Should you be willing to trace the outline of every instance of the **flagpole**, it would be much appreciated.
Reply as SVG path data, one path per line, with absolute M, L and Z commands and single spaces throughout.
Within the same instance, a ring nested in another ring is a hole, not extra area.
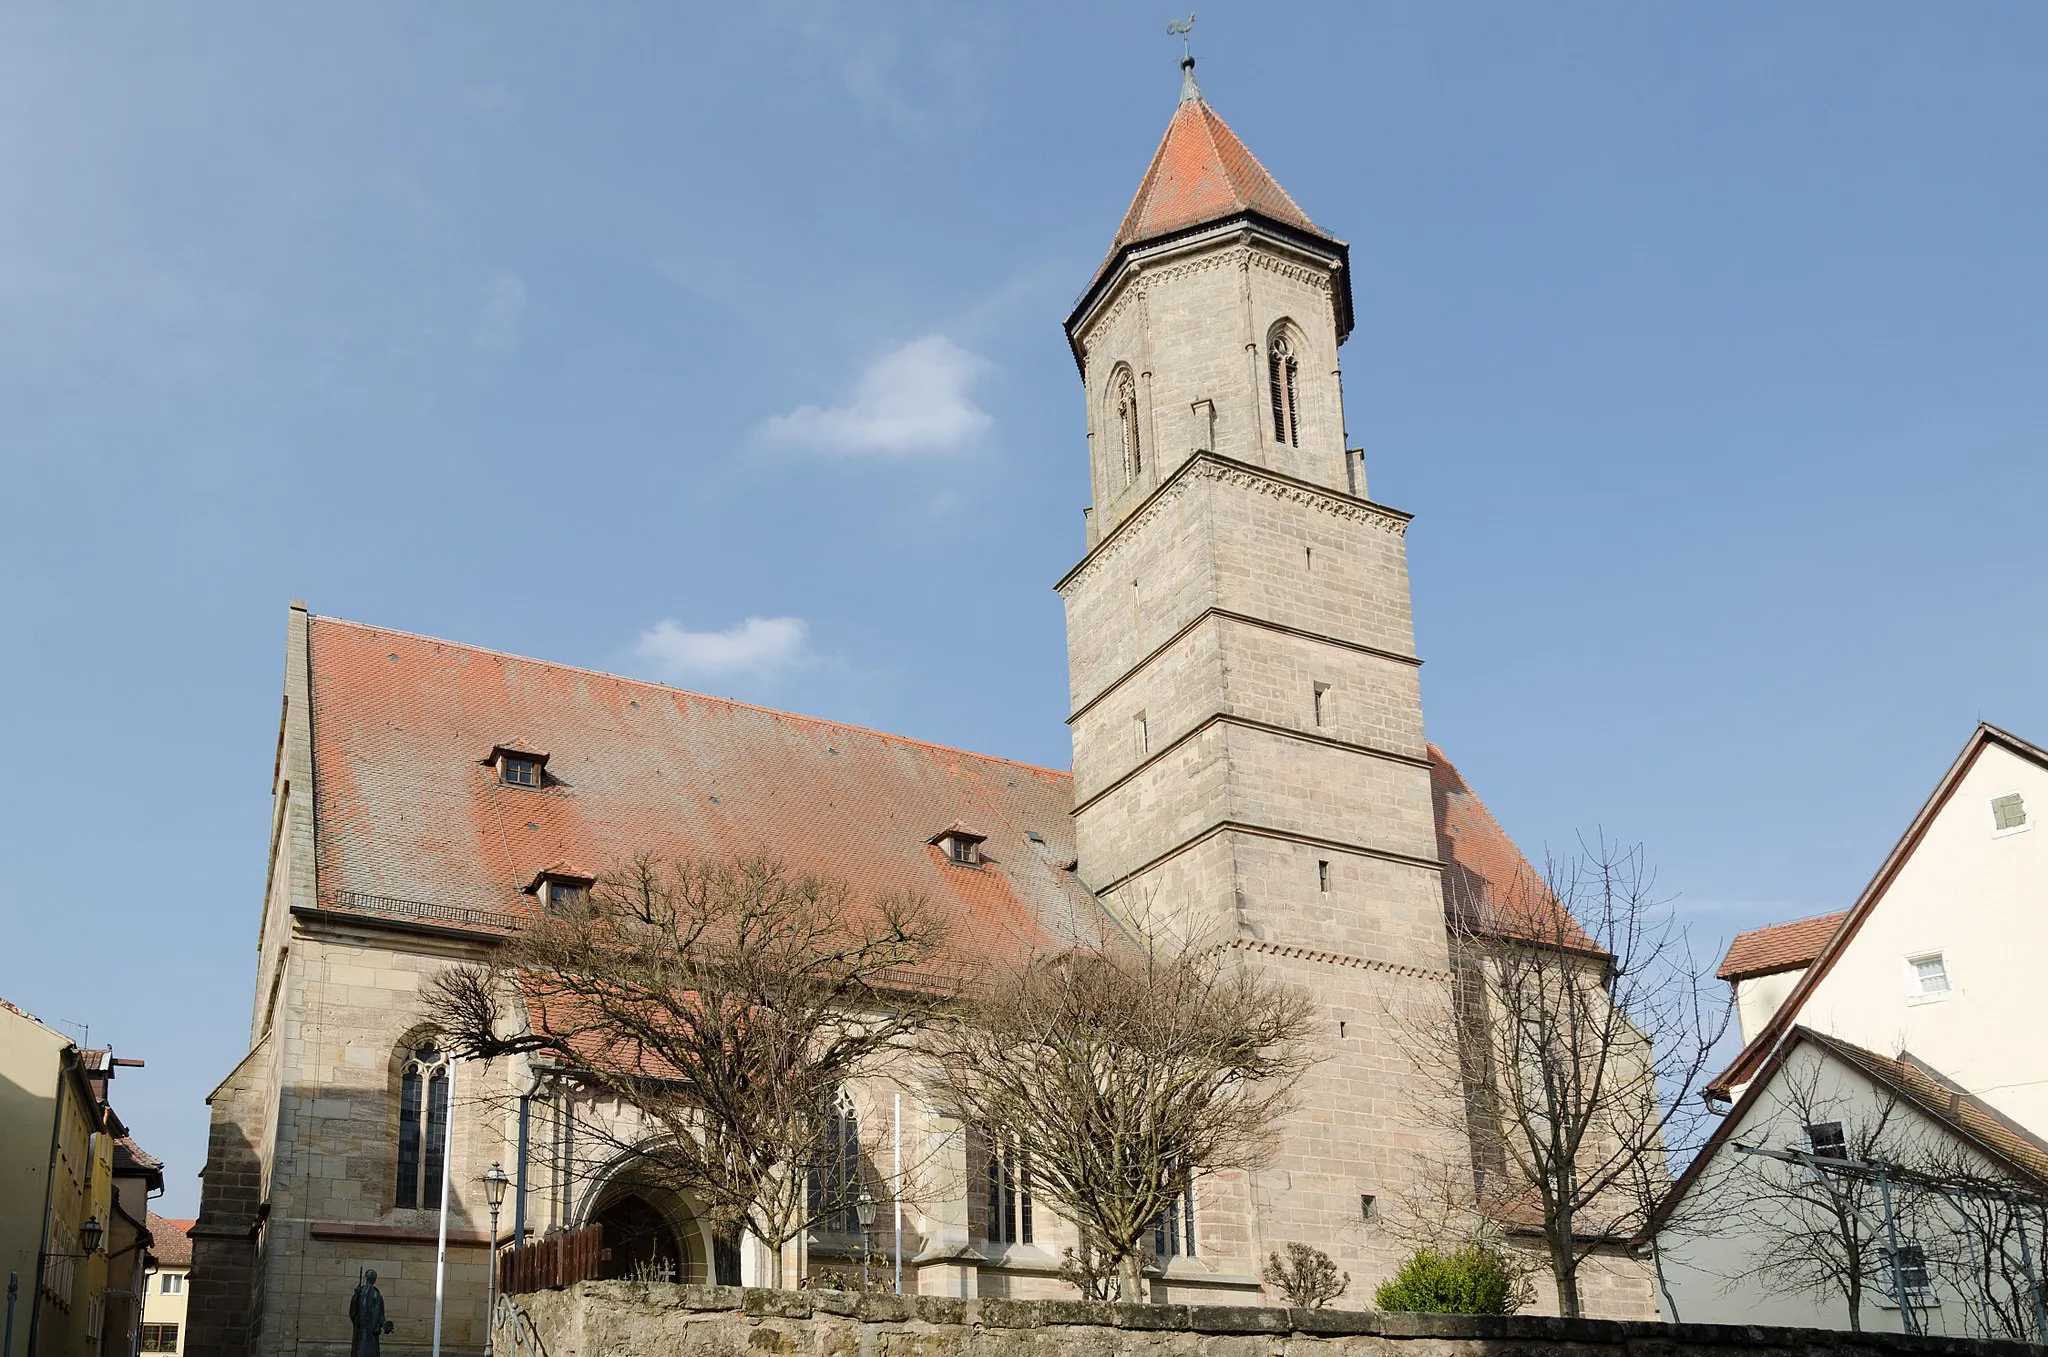
M 894 1207 L 894 1279 L 896 1294 L 902 1294 L 902 1229 L 903 1225 L 902 1182 L 901 1092 L 894 1093 L 893 1105 L 893 1174 L 892 1195 Z
M 432 1357 L 440 1357 L 444 1307 L 448 1219 L 451 1173 L 454 1145 L 454 1122 L 453 1113 L 457 1060 L 451 1055 L 448 1060 L 444 1115 L 443 1159 L 440 1192 L 440 1213 L 436 1273 Z

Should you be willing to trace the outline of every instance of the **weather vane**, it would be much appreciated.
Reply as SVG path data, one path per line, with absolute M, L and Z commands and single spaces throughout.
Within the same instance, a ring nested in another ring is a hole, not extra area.
M 1195 14 L 1191 11 L 1185 20 L 1171 21 L 1166 25 L 1166 31 L 1169 36 L 1180 36 L 1183 40 L 1185 58 L 1192 58 L 1190 34 L 1195 22 Z

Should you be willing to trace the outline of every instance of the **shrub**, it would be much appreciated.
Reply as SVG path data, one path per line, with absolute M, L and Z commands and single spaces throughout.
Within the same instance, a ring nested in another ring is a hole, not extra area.
M 1283 1295 L 1291 1307 L 1310 1309 L 1321 1308 L 1344 1294 L 1348 1288 L 1349 1274 L 1340 1272 L 1331 1258 L 1324 1252 L 1302 1243 L 1288 1243 L 1284 1262 L 1278 1252 L 1270 1253 L 1262 1275 L 1264 1281 Z
M 1378 1309 L 1389 1311 L 1477 1314 L 1511 1314 L 1522 1304 L 1522 1275 L 1499 1249 L 1473 1243 L 1444 1254 L 1424 1247 L 1410 1257 L 1394 1277 L 1377 1288 L 1375 1299 Z

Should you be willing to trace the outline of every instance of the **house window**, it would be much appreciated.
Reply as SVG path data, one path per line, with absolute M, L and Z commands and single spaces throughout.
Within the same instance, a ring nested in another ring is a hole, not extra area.
M 1951 992 L 1951 980 L 1946 968 L 1945 957 L 1940 953 L 1933 953 L 1909 959 L 1913 995 L 1920 997 L 1931 997 L 1945 995 Z
M 508 786 L 539 787 L 541 778 L 540 765 L 532 760 L 508 756 L 501 760 L 501 778 Z
M 400 1208 L 418 1208 L 424 1203 L 438 1203 L 448 1132 L 448 1090 L 446 1058 L 430 1042 L 417 1048 L 405 1062 L 401 1077 L 395 1205 Z
M 843 1092 L 833 1101 L 817 1163 L 809 1173 L 808 1202 L 815 1229 L 840 1233 L 856 1233 L 861 1229 L 857 1213 L 857 1198 L 861 1188 L 859 1131 L 856 1113 L 850 1098 Z
M 1153 1233 L 1154 1253 L 1160 1260 L 1177 1256 L 1196 1257 L 1195 1230 L 1195 1202 L 1191 1174 L 1182 1184 L 1180 1193 L 1155 1222 Z
M 1805 1132 L 1812 1154 L 1818 1157 L 1847 1159 L 1846 1137 L 1842 1123 L 1831 1121 L 1805 1126 Z
M 139 1351 L 147 1353 L 174 1353 L 178 1351 L 178 1341 L 179 1325 L 175 1323 L 144 1323 L 141 1327 Z
M 1994 831 L 1999 832 L 2025 828 L 2027 821 L 2023 800 L 2020 794 L 2014 793 L 1993 798 L 1990 803 L 1994 824 Z
M 182 1294 L 185 1289 L 186 1274 L 180 1273 L 163 1273 L 160 1280 L 160 1294 Z
M 1932 1299 L 1932 1286 L 1923 1246 L 1909 1243 L 1899 1245 L 1897 1253 L 1897 1281 L 1903 1285 L 1908 1303 L 1916 1306 L 1928 1304 Z M 1887 1275 L 1883 1280 L 1885 1292 L 1889 1293 L 1894 1290 L 1893 1279 Z M 1899 1297 L 1893 1296 L 1895 1303 Z
M 986 1167 L 987 1189 L 987 1239 L 992 1243 L 1033 1244 L 1033 1212 L 1030 1189 L 1028 1157 L 1008 1137 L 990 1136 Z
M 1298 412 L 1298 363 L 1285 334 L 1276 334 L 1269 343 L 1269 384 L 1273 418 L 1274 435 L 1277 442 L 1292 446 L 1299 445 Z
M 1138 414 L 1138 405 L 1134 381 L 1128 369 L 1119 372 L 1116 387 L 1116 411 L 1120 440 L 1120 450 L 1127 485 L 1136 485 L 1142 470 L 1142 455 Z

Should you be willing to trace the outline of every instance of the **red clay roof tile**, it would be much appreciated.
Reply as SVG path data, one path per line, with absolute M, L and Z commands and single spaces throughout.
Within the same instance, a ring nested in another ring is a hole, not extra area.
M 917 895 L 931 902 L 988 956 L 1093 939 L 1112 923 L 1076 877 L 1070 774 L 646 682 L 318 616 L 309 618 L 319 899 L 326 907 L 399 909 L 424 919 L 468 927 L 506 926 L 534 907 L 522 890 L 547 870 L 587 875 L 641 851 L 686 858 L 769 853 L 790 868 L 845 882 L 858 896 Z M 1515 888 L 1538 877 L 1441 750 L 1430 745 L 1431 783 L 1447 895 L 1477 892 L 1493 902 L 1496 928 L 1591 948 L 1592 943 L 1547 895 Z M 477 759 L 510 729 L 551 754 L 549 786 L 533 789 L 504 785 Z M 940 824 L 984 837 L 981 871 L 958 871 L 930 841 Z
M 1065 773 L 639 681 L 316 616 L 310 624 L 319 896 L 330 905 L 342 891 L 486 916 L 515 916 L 532 906 L 519 892 L 545 868 L 567 862 L 590 872 L 643 851 L 677 857 L 771 855 L 790 868 L 844 881 L 859 896 L 920 895 L 991 951 L 1003 940 L 1023 949 L 1094 937 L 1106 921 L 1093 897 L 1057 864 L 1074 858 L 1070 777 Z M 509 730 L 551 754 L 546 788 L 507 787 L 476 760 Z M 979 825 L 988 872 L 954 872 L 926 842 L 935 825 Z
M 1306 232 L 1323 234 L 1205 100 L 1196 98 L 1183 101 L 1178 107 L 1121 224 L 1110 251 L 1111 257 L 1126 247 L 1250 210 Z
M 194 1220 L 166 1218 L 151 1212 L 147 1214 L 147 1225 L 153 1240 L 149 1252 L 161 1268 L 189 1268 L 192 1260 L 192 1245 L 187 1233 L 194 1224 Z
M 1717 973 L 1717 978 L 1731 982 L 1808 966 L 1819 955 L 1847 916 L 1847 910 L 1831 913 L 1736 934 Z
M 1427 746 L 1439 856 L 1444 864 L 1443 886 L 1447 910 L 1454 919 L 1463 917 L 1485 932 L 1591 951 L 1601 950 L 1550 892 L 1544 881 L 1438 746 Z

